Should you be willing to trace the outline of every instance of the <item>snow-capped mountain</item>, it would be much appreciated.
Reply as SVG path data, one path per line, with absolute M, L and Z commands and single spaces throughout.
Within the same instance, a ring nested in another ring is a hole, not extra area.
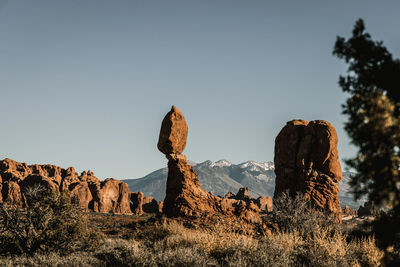
M 262 195 L 267 196 L 273 196 L 275 185 L 275 175 L 273 162 L 264 162 L 248 161 L 238 164 L 233 164 L 227 160 L 223 159 L 215 162 L 208 160 L 201 163 L 189 162 L 199 175 L 199 179 L 204 190 L 211 192 L 216 195 L 224 196 L 229 191 L 235 193 L 242 187 L 245 186 L 249 188 L 249 192 L 254 198 Z M 165 196 L 166 184 L 168 169 L 163 168 L 149 174 L 143 178 L 122 180 L 128 184 L 132 192 L 142 191 L 145 196 L 152 196 L 158 200 L 163 200 Z M 355 202 L 352 197 L 348 183 L 350 178 L 351 173 L 345 171 L 343 177 L 339 184 L 340 186 L 339 198 L 342 206 L 347 205 L 354 209 L 358 207 L 366 201 Z

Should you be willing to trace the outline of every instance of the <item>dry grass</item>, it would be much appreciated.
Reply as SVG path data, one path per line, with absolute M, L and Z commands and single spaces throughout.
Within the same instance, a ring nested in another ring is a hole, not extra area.
M 96 214 L 88 214 L 90 229 L 102 235 L 100 246 L 88 246 L 70 250 L 69 254 L 65 253 L 62 247 L 56 249 L 39 249 L 30 255 L 24 254 L 20 255 L 4 254 L 0 259 L 0 266 L 242 266 L 380 266 L 384 254 L 376 246 L 373 237 L 356 237 L 350 234 L 353 223 L 343 227 L 339 227 L 323 217 L 317 212 L 312 212 L 301 197 L 296 200 L 283 199 L 282 205 L 276 205 L 274 213 L 267 215 L 265 219 L 278 225 L 281 230 L 268 236 L 252 231 L 246 231 L 246 227 L 237 223 L 232 225 L 224 218 L 200 218 L 194 221 L 182 219 L 169 219 L 161 217 L 144 216 L 140 217 L 131 216 Z M 60 231 L 60 239 L 65 239 Z M 299 208 L 302 203 L 303 209 Z
M 36 254 L 31 257 L 24 256 L 14 257 L 3 257 L 0 261 L 0 266 L 379 266 L 384 254 L 375 246 L 375 241 L 371 238 L 354 241 L 346 241 L 346 236 L 339 232 L 333 233 L 325 228 L 308 235 L 295 231 L 275 233 L 269 236 L 258 238 L 247 235 L 238 234 L 225 229 L 223 225 L 217 224 L 210 228 L 187 228 L 181 223 L 174 220 L 165 220 L 165 221 L 151 225 L 132 239 L 112 238 L 106 238 L 101 246 L 92 251 L 73 253 L 67 256 L 61 256 L 55 253 L 45 254 Z

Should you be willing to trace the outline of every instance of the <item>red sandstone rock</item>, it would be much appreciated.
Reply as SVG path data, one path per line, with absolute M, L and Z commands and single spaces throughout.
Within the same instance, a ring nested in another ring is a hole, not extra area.
M 66 190 L 69 191 L 72 201 L 84 210 L 91 210 L 104 212 L 125 213 L 131 213 L 130 206 L 130 202 L 128 185 L 117 180 L 112 179 L 108 179 L 102 182 L 90 171 L 84 172 L 79 176 L 72 167 L 65 169 L 52 165 L 39 165 L 37 164 L 28 166 L 26 163 L 20 163 L 10 159 L 5 159 L 0 161 L 0 202 L 5 201 L 21 206 L 23 201 L 23 193 L 26 188 L 38 184 L 58 192 Z
M 288 191 L 292 197 L 298 192 L 302 192 L 316 207 L 334 214 L 340 219 L 341 210 L 338 197 L 339 187 L 338 183 L 342 176 L 341 166 L 338 157 L 337 146 L 338 140 L 336 132 L 333 126 L 329 122 L 318 120 L 309 122 L 302 120 L 294 120 L 287 123 L 278 135 L 275 141 L 275 156 L 274 160 L 275 164 L 276 182 L 274 197 L 278 196 L 280 193 Z
M 164 200 L 163 212 L 168 216 L 192 216 L 211 211 L 216 210 L 216 197 L 202 189 L 196 171 L 189 165 L 187 163 L 186 157 L 182 155 L 171 154 L 166 156 L 169 158 L 168 165 L 168 174 L 166 190 L 166 196 Z
M 131 209 L 134 214 L 139 216 L 143 214 L 143 208 L 144 196 L 143 192 L 136 192 L 130 194 L 130 199 L 132 204 L 132 208 Z
M 87 182 L 76 182 L 78 183 L 71 184 L 68 189 L 70 192 L 71 199 L 73 203 L 77 204 L 82 210 L 89 210 L 89 205 L 93 198 L 92 194 L 90 190 Z
M 64 179 L 63 177 L 60 187 L 60 191 L 66 190 L 70 190 L 69 187 L 71 184 L 75 184 L 80 182 L 78 176 L 73 167 L 69 167 L 64 171 L 63 172 Z
M 21 191 L 19 186 L 16 182 L 12 181 L 8 181 L 8 182 L 3 183 L 2 193 L 3 197 L 2 198 L 4 202 L 7 202 L 15 204 L 19 206 L 22 206 L 22 196 Z
M 96 212 L 101 212 L 108 213 L 112 212 L 117 213 L 131 213 L 130 204 L 130 192 L 127 184 L 123 182 L 116 180 L 112 178 L 109 178 L 99 183 L 90 185 L 93 198 L 94 202 L 93 209 Z
M 257 205 L 240 200 L 221 198 L 203 190 L 199 181 L 196 171 L 189 165 L 185 156 L 180 153 L 185 149 L 188 130 L 186 122 L 182 114 L 177 108 L 173 106 L 172 110 L 166 115 L 162 123 L 158 145 L 160 151 L 165 154 L 168 160 L 168 173 L 166 189 L 166 196 L 163 203 L 163 213 L 169 216 L 174 217 L 178 216 L 185 217 L 195 217 L 203 215 L 212 215 L 221 214 L 247 222 L 252 223 L 262 224 L 262 222 Z M 242 198 L 249 199 L 247 188 L 240 192 Z
M 257 206 L 260 211 L 264 212 L 268 212 L 272 211 L 272 198 L 270 197 L 260 196 L 259 198 L 255 199 L 250 196 L 248 192 L 248 188 L 246 187 L 241 187 L 236 195 L 230 192 L 228 192 L 225 196 L 225 198 L 233 199 L 238 200 L 243 200 L 247 205 L 254 204 Z
M 182 153 L 185 148 L 188 132 L 188 127 L 185 119 L 182 113 L 173 105 L 171 111 L 167 113 L 162 122 L 159 138 L 158 145 L 159 150 L 166 155 L 169 154 L 178 154 Z
M 271 212 L 273 207 L 273 205 L 272 198 L 270 197 L 260 196 L 255 202 L 261 211 L 266 212 Z
M 161 205 L 152 197 L 144 197 L 143 200 L 143 212 L 148 213 L 159 213 L 161 212 L 159 206 Z
M 13 181 L 18 182 L 22 180 L 27 176 L 32 173 L 31 169 L 28 167 L 26 163 L 20 163 L 15 161 L 8 158 L 5 159 L 1 161 L 0 162 L 0 176 L 2 176 L 2 180 L 5 181 Z
M 229 193 L 225 194 L 224 198 L 232 198 L 236 196 L 231 192 L 227 192 Z

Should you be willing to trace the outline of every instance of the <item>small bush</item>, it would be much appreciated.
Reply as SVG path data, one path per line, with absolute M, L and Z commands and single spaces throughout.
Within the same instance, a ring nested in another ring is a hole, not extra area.
M 303 196 L 305 195 L 298 193 L 293 199 L 286 191 L 273 200 L 273 210 L 265 218 L 268 222 L 277 224 L 282 231 L 296 231 L 304 233 L 306 235 L 319 230 L 319 229 L 328 227 L 333 228 L 335 227 L 335 218 L 332 216 L 313 208 L 310 202 Z
M 26 199 L 24 208 L 13 206 L 7 206 L 1 205 L 0 210 L 0 243 L 1 245 L 0 252 L 4 254 L 6 253 L 21 254 L 26 253 L 32 255 L 36 252 L 41 251 L 56 251 L 60 253 L 65 253 L 90 247 L 96 245 L 99 240 L 99 235 L 88 230 L 85 218 L 79 208 L 73 205 L 67 192 L 58 193 L 51 190 L 47 190 L 40 186 L 35 186 L 27 189 L 24 193 Z

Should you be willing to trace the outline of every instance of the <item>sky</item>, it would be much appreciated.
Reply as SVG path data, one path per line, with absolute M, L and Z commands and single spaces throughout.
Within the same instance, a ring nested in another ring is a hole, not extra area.
M 347 66 L 331 54 L 337 36 L 349 37 L 355 21 L 363 17 L 367 30 L 374 40 L 383 40 L 384 44 L 395 57 L 400 58 L 400 0 L 375 1 L 371 0 L 303 1 L 242 1 L 208 0 L 162 1 L 40 0 L 0 0 L 0 158 L 9 158 L 30 164 L 53 164 L 66 168 L 73 165 L 79 172 L 90 169 L 101 179 L 112 177 L 119 179 L 138 178 L 165 166 L 168 160 L 156 148 L 162 119 L 174 104 L 183 112 L 189 127 L 188 141 L 184 153 L 193 162 L 226 159 L 236 164 L 249 160 L 262 161 L 273 161 L 275 137 L 287 121 L 298 118 L 308 120 L 322 119 L 331 122 L 337 131 L 339 139 L 338 151 L 341 159 L 352 157 L 356 151 L 342 127 L 347 118 L 341 114 L 341 106 L 346 98 L 337 83 L 340 74 L 345 74 Z

